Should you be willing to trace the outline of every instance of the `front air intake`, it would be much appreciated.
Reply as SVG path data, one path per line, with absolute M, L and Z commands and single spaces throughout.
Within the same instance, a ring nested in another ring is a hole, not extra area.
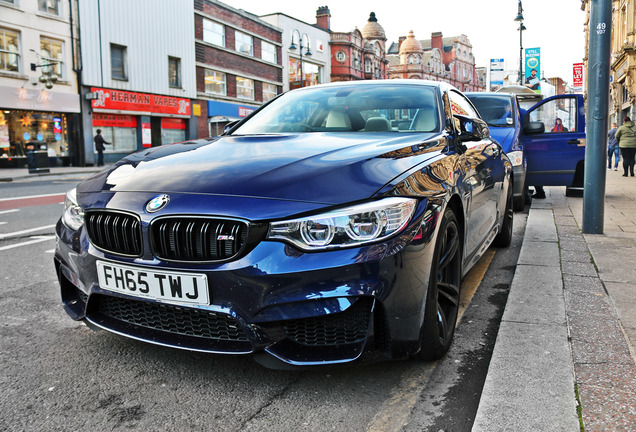
M 142 244 L 141 223 L 137 216 L 122 212 L 109 210 L 103 210 L 95 211 L 91 210 L 86 212 L 85 221 L 88 235 L 93 245 L 102 250 L 113 254 L 137 257 L 142 255 Z

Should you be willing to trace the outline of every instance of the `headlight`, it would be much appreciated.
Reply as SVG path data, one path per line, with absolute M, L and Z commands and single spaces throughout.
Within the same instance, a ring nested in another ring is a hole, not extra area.
M 76 189 L 72 189 L 67 192 L 64 205 L 64 212 L 62 218 L 63 223 L 69 228 L 73 230 L 77 230 L 83 225 L 84 221 L 84 213 L 80 206 L 78 205 L 76 197 Z
M 513 166 L 519 166 L 523 164 L 523 152 L 521 151 L 513 151 L 508 153 L 507 154 L 507 155 L 511 162 Z
M 268 238 L 290 242 L 301 249 L 309 251 L 350 247 L 384 239 L 399 232 L 407 225 L 413 214 L 416 206 L 416 199 L 394 197 L 350 207 L 309 217 L 271 223 L 269 227 Z

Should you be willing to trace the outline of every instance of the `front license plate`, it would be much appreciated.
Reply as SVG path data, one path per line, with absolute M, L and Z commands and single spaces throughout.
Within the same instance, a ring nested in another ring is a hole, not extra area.
M 134 296 L 182 304 L 209 305 L 207 278 L 205 274 L 165 271 L 115 264 L 101 261 L 97 261 L 97 268 L 99 284 L 102 289 Z

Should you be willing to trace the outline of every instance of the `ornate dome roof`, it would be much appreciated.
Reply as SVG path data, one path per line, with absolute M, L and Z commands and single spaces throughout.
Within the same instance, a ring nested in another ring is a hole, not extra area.
M 377 19 L 374 12 L 371 12 L 367 24 L 363 27 L 361 31 L 362 35 L 365 39 L 376 39 L 386 41 L 386 35 L 384 30 L 382 26 L 378 24 Z
M 423 49 L 421 43 L 416 39 L 412 30 L 410 30 L 408 35 L 406 39 L 405 39 L 400 46 L 399 53 L 400 55 L 408 53 L 422 53 Z

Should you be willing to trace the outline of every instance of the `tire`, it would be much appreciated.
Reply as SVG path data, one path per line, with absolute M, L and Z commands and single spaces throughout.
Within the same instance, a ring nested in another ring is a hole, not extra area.
M 507 196 L 505 209 L 504 218 L 502 225 L 501 230 L 494 240 L 493 245 L 497 247 L 508 247 L 511 243 L 512 239 L 513 227 L 514 212 L 513 205 L 513 198 L 512 189 L 513 188 L 509 187 Z
M 441 220 L 432 262 L 425 308 L 425 313 L 420 334 L 420 350 L 417 355 L 421 360 L 433 360 L 441 358 L 449 349 L 454 335 L 459 307 L 461 286 L 462 250 L 462 240 L 456 216 L 452 210 L 446 210 Z
M 524 210 L 526 202 L 527 188 L 525 184 L 523 190 L 521 197 L 515 197 L 513 200 L 513 209 L 515 212 L 519 212 Z

